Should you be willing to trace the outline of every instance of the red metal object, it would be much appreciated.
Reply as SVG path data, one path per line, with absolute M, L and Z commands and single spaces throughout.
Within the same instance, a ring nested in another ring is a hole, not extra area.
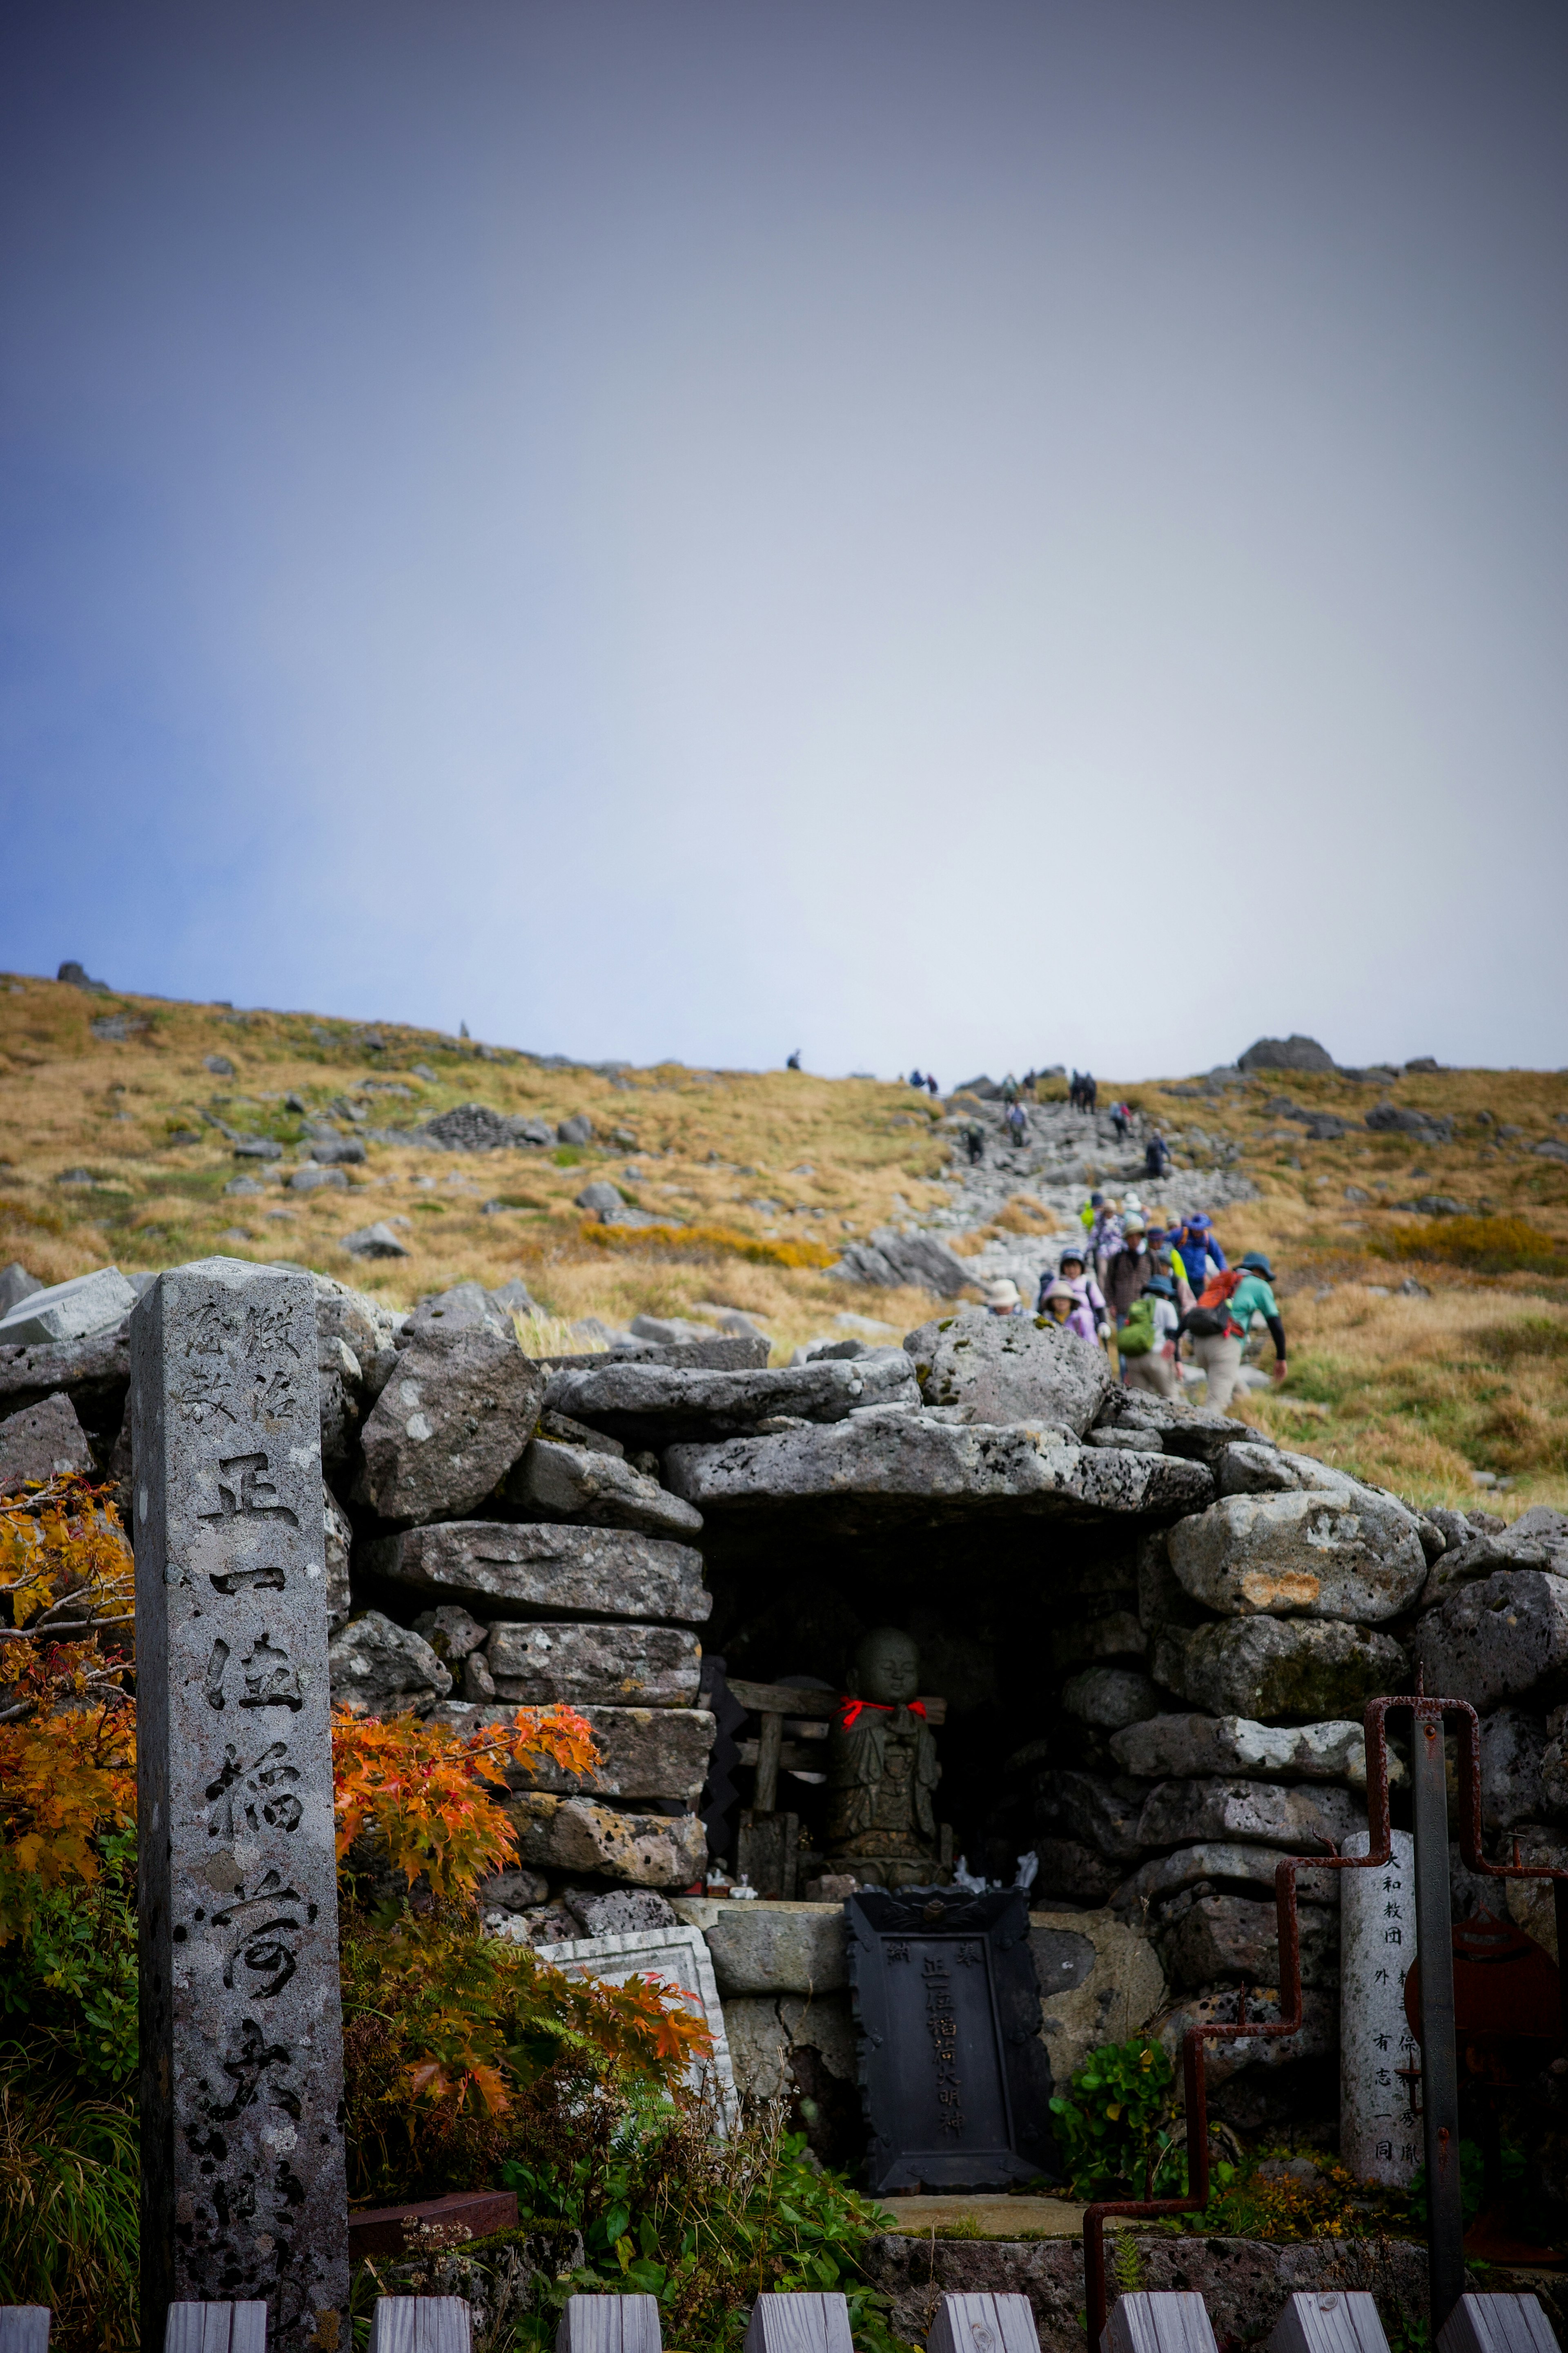
M 1365 1858 L 1305 1854 L 1280 1862 L 1276 1873 L 1280 2015 L 1277 2022 L 1247 2022 L 1244 2018 L 1245 1989 L 1237 1992 L 1237 2021 L 1191 2026 L 1183 2039 L 1189 2193 L 1184 2199 L 1094 2202 L 1084 2215 L 1084 2259 L 1089 2353 L 1098 2353 L 1107 2317 L 1104 2225 L 1108 2217 L 1149 2219 L 1201 2211 L 1207 2203 L 1209 2188 L 1205 2076 L 1202 2045 L 1205 2041 L 1288 2037 L 1300 2030 L 1301 1991 L 1296 1873 L 1301 1869 L 1368 1870 L 1385 1866 L 1392 1853 L 1387 1765 L 1387 1716 L 1408 1710 L 1416 1722 L 1452 1716 L 1458 1734 L 1459 1841 L 1466 1862 L 1479 1874 L 1501 1879 L 1545 1878 L 1553 1881 L 1560 1955 L 1568 1952 L 1568 1870 L 1489 1863 L 1483 1855 L 1479 1717 L 1469 1703 L 1417 1695 L 1380 1697 L 1368 1704 L 1363 1718 L 1367 1770 L 1369 1851 Z M 1560 1978 L 1568 2027 L 1568 1970 Z

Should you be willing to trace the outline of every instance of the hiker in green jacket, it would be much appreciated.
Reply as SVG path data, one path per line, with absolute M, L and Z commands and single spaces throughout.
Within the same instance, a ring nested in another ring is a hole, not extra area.
M 1205 1312 L 1202 1303 L 1182 1321 L 1185 1327 L 1193 1317 L 1225 1315 L 1224 1326 L 1219 1332 L 1188 1331 L 1194 1359 L 1203 1366 L 1207 1377 L 1207 1405 L 1222 1412 L 1229 1404 L 1237 1385 L 1247 1337 L 1254 1313 L 1263 1315 L 1275 1345 L 1274 1380 L 1282 1382 L 1287 1373 L 1287 1343 L 1282 1321 L 1272 1284 L 1272 1270 L 1268 1257 L 1260 1252 L 1247 1252 L 1240 1261 L 1240 1277 L 1220 1308 Z

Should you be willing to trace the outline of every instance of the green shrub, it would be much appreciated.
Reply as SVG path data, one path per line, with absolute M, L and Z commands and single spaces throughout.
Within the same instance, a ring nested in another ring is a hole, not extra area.
M 1100 2046 L 1071 2079 L 1074 2099 L 1054 2096 L 1050 2104 L 1064 2166 L 1075 2196 L 1095 2199 L 1123 2189 L 1132 2196 L 1153 2197 L 1161 2173 L 1171 2171 L 1184 2187 L 1184 2140 L 1179 2145 L 1173 2116 L 1173 2063 L 1160 2044 L 1142 2035 L 1122 2043 Z
M 1516 1215 L 1445 1217 L 1394 1228 L 1370 1243 L 1373 1254 L 1391 1259 L 1425 1259 L 1489 1273 L 1525 1271 L 1568 1275 L 1568 1252 L 1552 1237 Z

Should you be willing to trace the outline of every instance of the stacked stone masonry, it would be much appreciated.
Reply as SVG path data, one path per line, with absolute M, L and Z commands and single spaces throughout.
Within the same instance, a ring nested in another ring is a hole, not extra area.
M 339 1282 L 314 1276 L 332 1695 L 368 1714 L 415 1712 L 456 1728 L 560 1699 L 584 1711 L 604 1752 L 598 1778 L 580 1785 L 551 1766 L 515 1775 L 510 1804 L 522 1852 L 494 1916 L 542 1944 L 584 1934 L 582 1905 L 622 1888 L 700 1905 L 743 2090 L 786 2079 L 820 2111 L 854 2109 L 847 1996 L 826 1958 L 829 1930 L 746 1926 L 688 1891 L 706 1877 L 710 1850 L 752 1798 L 748 1765 L 718 1766 L 706 1645 L 738 1680 L 838 1691 L 857 1640 L 878 1623 L 910 1627 L 921 1646 L 922 1688 L 946 1697 L 937 1804 L 971 1870 L 1005 1883 L 1024 1853 L 1037 1858 L 1031 1905 L 1066 1942 L 1043 1977 L 1043 2030 L 1059 2080 L 1100 2040 L 1155 2018 L 1171 2042 L 1193 2017 L 1233 2017 L 1236 1989 L 1276 1984 L 1272 1874 L 1280 1855 L 1321 1853 L 1365 1825 L 1362 1711 L 1368 1698 L 1414 1685 L 1470 1699 L 1482 1713 L 1485 1830 L 1537 1860 L 1568 1859 L 1568 1517 L 1536 1508 L 1507 1527 L 1488 1514 L 1423 1513 L 1239 1421 L 1115 1387 L 1099 1356 L 1055 1331 L 961 1306 L 890 1345 L 773 1369 L 742 1338 L 541 1365 L 522 1355 L 505 1303 L 467 1282 L 401 1316 Z M 126 1318 L 100 1329 L 0 1346 L 0 1472 L 28 1478 L 87 1459 L 119 1482 L 129 1524 L 134 1516 Z M 1216 2111 L 1241 2129 L 1332 2120 L 1338 2029 L 1338 1883 L 1302 1874 L 1305 2028 L 1289 2042 L 1218 2044 L 1211 2066 Z M 821 1711 L 786 1727 L 779 1799 L 808 1846 L 821 1807 Z M 1510 1886 L 1512 1915 L 1555 1950 L 1549 1902 Z

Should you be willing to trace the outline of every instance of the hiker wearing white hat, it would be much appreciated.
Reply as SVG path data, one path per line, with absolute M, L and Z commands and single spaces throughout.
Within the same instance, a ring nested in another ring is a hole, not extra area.
M 983 1293 L 985 1305 L 993 1315 L 1016 1315 L 1022 1312 L 1023 1302 L 1016 1285 L 1010 1278 L 999 1278 L 985 1283 Z

